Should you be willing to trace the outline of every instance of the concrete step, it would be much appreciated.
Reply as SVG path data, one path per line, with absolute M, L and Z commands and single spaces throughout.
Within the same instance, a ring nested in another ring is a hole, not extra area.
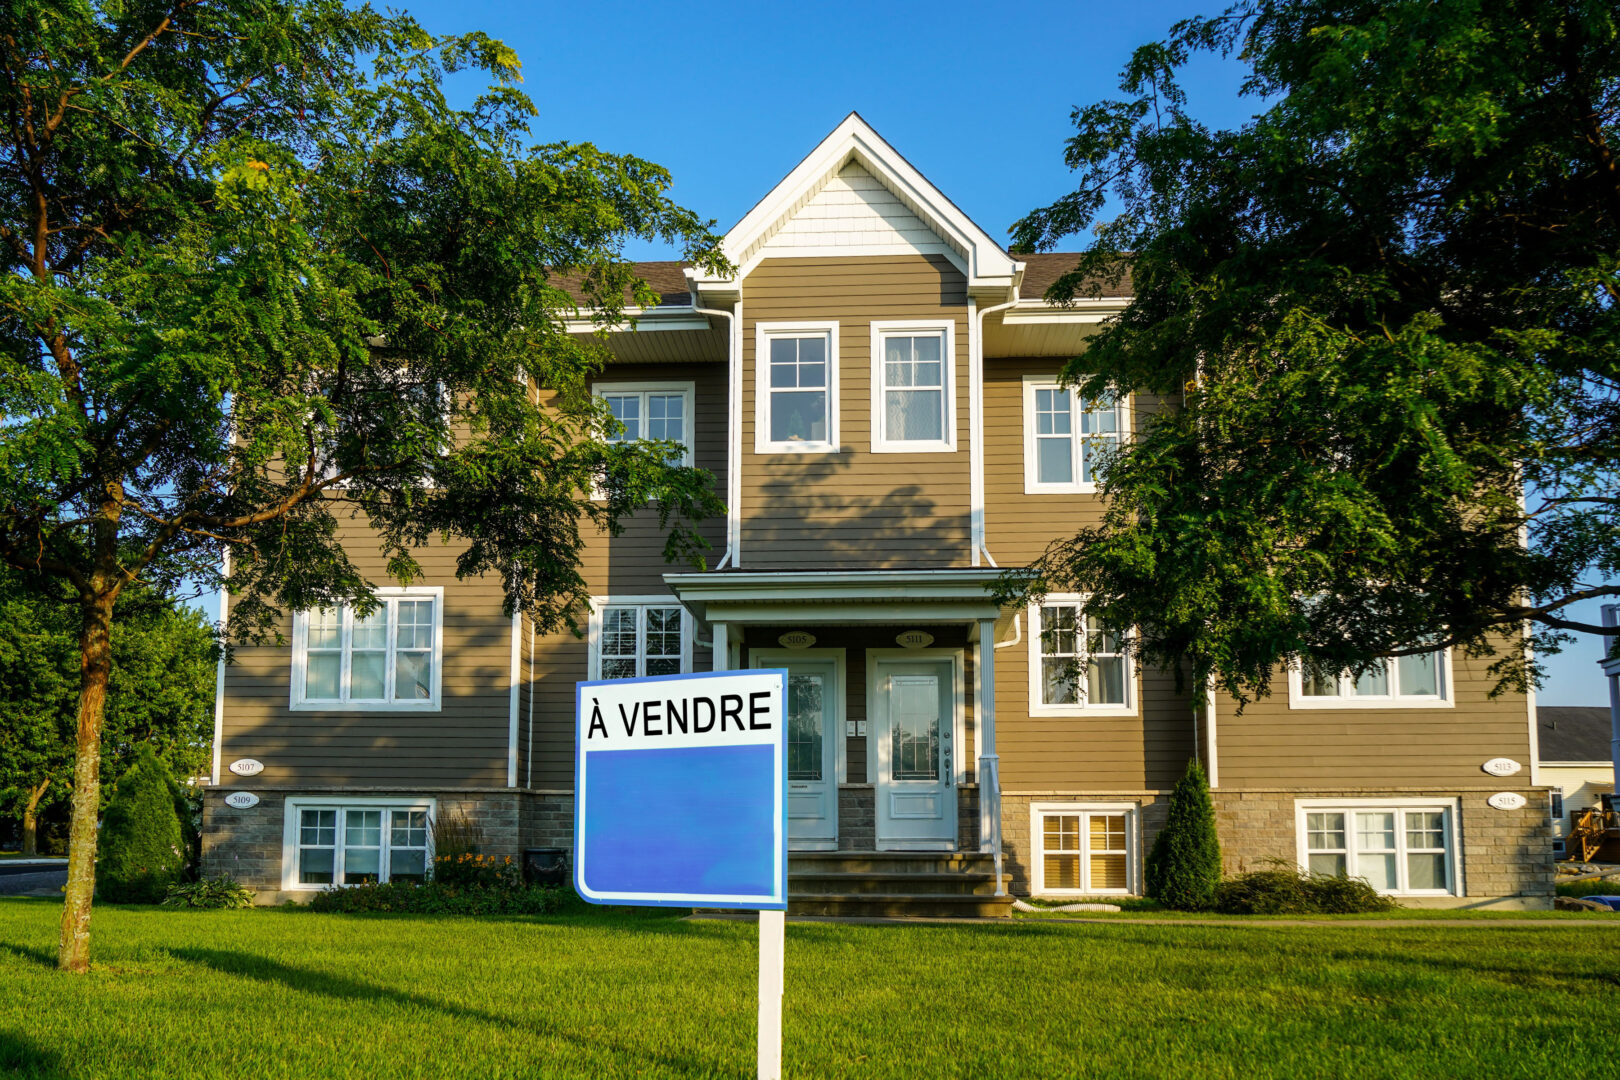
M 994 874 L 987 872 L 873 872 L 821 870 L 793 872 L 790 868 L 788 883 L 790 899 L 820 895 L 867 894 L 989 895 L 995 894 Z M 1003 874 L 1003 886 L 1011 881 L 1011 874 Z
M 930 894 L 884 894 L 856 893 L 852 894 L 832 894 L 789 898 L 788 914 L 852 917 L 1010 917 L 1013 897 Z
M 994 863 L 993 856 L 969 852 L 877 852 L 838 851 L 834 852 L 791 852 L 788 858 L 788 875 L 829 872 L 885 874 L 890 873 L 993 873 Z

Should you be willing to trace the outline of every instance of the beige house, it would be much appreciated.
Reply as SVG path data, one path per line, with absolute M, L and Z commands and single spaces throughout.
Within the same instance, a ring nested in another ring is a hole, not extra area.
M 1074 255 L 1012 256 L 853 113 L 730 230 L 724 242 L 737 276 L 721 279 L 669 262 L 641 267 L 663 301 L 611 338 L 615 358 L 596 385 L 633 437 L 673 438 L 721 484 L 729 513 L 708 528 L 714 556 L 706 573 L 665 566 L 654 519 L 590 545 L 585 564 L 594 594 L 587 638 L 537 635 L 523 620 L 502 618 L 496 581 L 455 581 L 452 551 L 427 552 L 428 585 L 384 590 L 385 612 L 362 626 L 346 611 L 295 615 L 285 629 L 291 647 L 243 649 L 221 678 L 214 782 L 206 806 L 206 863 L 278 899 L 351 881 L 419 875 L 430 856 L 432 819 L 456 810 L 477 818 L 492 853 L 571 845 L 575 681 L 761 665 L 790 670 L 790 890 L 802 911 L 1005 912 L 993 875 L 999 857 L 1011 892 L 1061 898 L 1136 895 L 1170 788 L 1194 756 L 1209 768 L 1229 871 L 1276 859 L 1358 876 L 1410 904 L 1546 904 L 1552 889 L 1547 792 L 1537 774 L 1533 703 L 1513 694 L 1491 700 L 1484 667 L 1447 652 L 1393 662 L 1384 673 L 1354 681 L 1280 678 L 1274 696 L 1244 710 L 1136 663 L 1124 635 L 1095 626 L 1081 596 L 1054 596 L 1027 610 L 998 607 L 988 590 L 1004 568 L 1022 565 L 1099 515 L 1088 447 L 1125 439 L 1166 400 L 1085 401 L 1056 381 L 1061 367 L 1128 298 L 1121 294 L 1054 308 L 1041 295 Z M 352 555 L 385 581 L 374 546 L 358 542 Z

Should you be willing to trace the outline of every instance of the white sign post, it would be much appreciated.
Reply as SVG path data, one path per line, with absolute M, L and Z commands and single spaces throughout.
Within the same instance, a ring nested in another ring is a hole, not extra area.
M 753 909 L 759 912 L 758 1076 L 763 1080 L 779 1080 L 781 1073 L 781 1026 L 786 904 L 786 836 L 785 669 L 756 669 L 577 683 L 574 883 L 580 896 L 591 903 Z

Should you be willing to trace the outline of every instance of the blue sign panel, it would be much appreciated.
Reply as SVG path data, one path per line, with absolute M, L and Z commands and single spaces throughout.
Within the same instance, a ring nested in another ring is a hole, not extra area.
M 757 669 L 578 683 L 576 692 L 575 889 L 593 903 L 774 909 L 786 908 L 786 866 L 784 669 Z

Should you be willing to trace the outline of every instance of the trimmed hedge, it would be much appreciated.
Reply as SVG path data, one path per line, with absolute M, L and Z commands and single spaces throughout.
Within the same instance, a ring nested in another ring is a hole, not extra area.
M 542 915 L 555 913 L 562 909 L 571 894 L 567 889 L 538 886 L 493 887 L 430 881 L 420 884 L 408 882 L 364 884 L 327 889 L 316 894 L 308 905 L 311 911 L 349 913 L 387 912 L 396 913 L 467 915 Z
M 149 746 L 142 745 L 133 766 L 121 777 L 105 813 L 97 848 L 97 893 L 102 900 L 117 903 L 160 903 L 165 897 L 169 886 L 184 879 L 188 863 L 185 833 L 176 807 L 175 786 L 166 766 Z
M 1166 823 L 1159 833 L 1146 862 L 1145 890 L 1147 895 L 1172 909 L 1193 911 L 1206 910 L 1215 902 L 1215 889 L 1221 878 L 1221 857 L 1215 817 L 1206 774 L 1200 762 L 1194 760 L 1189 763 L 1186 773 L 1171 792 Z
M 1396 906 L 1393 900 L 1378 893 L 1363 879 L 1320 875 L 1308 873 L 1282 860 L 1274 860 L 1268 869 L 1248 872 L 1220 882 L 1214 892 L 1214 909 L 1223 914 L 1250 915 L 1324 914 L 1351 914 L 1387 911 Z

